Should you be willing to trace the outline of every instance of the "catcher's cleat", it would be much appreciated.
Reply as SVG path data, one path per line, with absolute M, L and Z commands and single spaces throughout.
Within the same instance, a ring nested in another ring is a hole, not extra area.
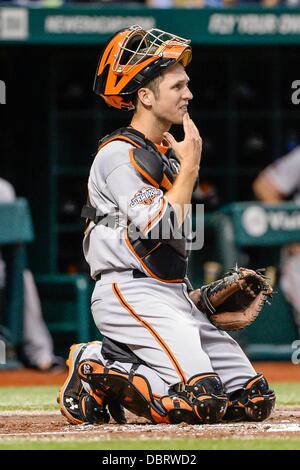
M 109 411 L 108 413 L 107 406 L 114 419 L 119 423 L 124 424 L 126 421 L 122 407 L 115 401 L 104 393 L 93 394 L 93 390 L 89 393 L 84 390 L 78 370 L 82 355 L 89 343 L 74 344 L 70 349 L 69 356 L 66 363 L 69 368 L 68 378 L 60 389 L 57 401 L 60 406 L 60 410 L 63 416 L 72 424 L 76 425 L 85 423 L 96 424 L 108 423 L 110 419 Z
M 80 399 L 87 394 L 84 390 L 81 381 L 81 379 L 77 371 L 79 363 L 83 353 L 87 346 L 84 342 L 79 344 L 75 344 L 71 346 L 69 355 L 66 363 L 69 369 L 68 377 L 60 389 L 57 401 L 60 406 L 60 410 L 63 416 L 72 424 L 81 424 L 86 421 L 82 413 L 79 405 Z

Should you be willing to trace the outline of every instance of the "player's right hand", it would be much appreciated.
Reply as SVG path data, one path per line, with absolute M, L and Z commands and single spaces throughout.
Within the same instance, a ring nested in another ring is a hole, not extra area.
M 202 139 L 197 128 L 187 112 L 183 118 L 184 138 L 181 142 L 177 142 L 173 135 L 168 132 L 164 132 L 164 136 L 171 146 L 181 164 L 181 169 L 193 173 L 197 176 L 199 172 L 202 150 Z

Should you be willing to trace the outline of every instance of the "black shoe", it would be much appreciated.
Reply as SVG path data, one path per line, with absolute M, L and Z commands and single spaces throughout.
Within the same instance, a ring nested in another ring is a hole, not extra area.
M 57 401 L 60 406 L 60 410 L 63 416 L 65 416 L 71 424 L 81 424 L 86 422 L 82 414 L 79 406 L 79 402 L 82 397 L 87 394 L 84 390 L 77 369 L 83 353 L 87 346 L 87 343 L 79 343 L 71 346 L 69 355 L 66 363 L 69 368 L 68 377 L 60 389 Z

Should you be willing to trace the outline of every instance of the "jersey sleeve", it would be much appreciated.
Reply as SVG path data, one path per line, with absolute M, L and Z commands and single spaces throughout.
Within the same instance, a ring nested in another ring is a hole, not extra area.
M 154 186 L 143 177 L 133 165 L 130 160 L 129 152 L 132 147 L 128 144 L 123 142 L 114 142 L 109 146 L 104 147 L 98 163 L 101 167 L 102 179 L 105 186 L 105 190 L 117 209 L 147 237 L 156 238 L 164 238 L 163 233 L 167 230 L 157 229 L 161 227 L 168 227 L 176 224 L 176 220 L 175 211 L 164 195 L 162 190 Z
M 120 166 L 113 171 L 107 179 L 107 184 L 116 204 L 124 215 L 127 215 L 128 219 L 147 237 L 158 238 L 162 237 L 163 230 L 158 228 L 169 226 L 171 222 L 174 226 L 174 218 L 175 214 L 172 207 L 164 196 L 162 190 L 153 186 L 140 175 L 130 162 Z
M 291 194 L 300 188 L 300 146 L 295 149 L 287 155 L 279 159 L 269 166 L 263 171 L 263 175 L 269 178 L 276 187 L 280 193 L 286 196 Z

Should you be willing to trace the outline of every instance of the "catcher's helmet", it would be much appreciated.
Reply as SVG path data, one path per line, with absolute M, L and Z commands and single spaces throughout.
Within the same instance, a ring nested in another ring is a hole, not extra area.
M 185 39 L 157 29 L 143 30 L 138 24 L 134 26 L 124 29 L 115 34 L 105 46 L 99 61 L 94 82 L 94 92 L 102 97 L 108 105 L 120 109 L 125 109 L 129 110 L 134 108 L 132 100 L 133 95 L 136 91 L 158 75 L 168 67 L 180 61 L 186 67 L 191 59 L 191 53 L 190 40 Z

